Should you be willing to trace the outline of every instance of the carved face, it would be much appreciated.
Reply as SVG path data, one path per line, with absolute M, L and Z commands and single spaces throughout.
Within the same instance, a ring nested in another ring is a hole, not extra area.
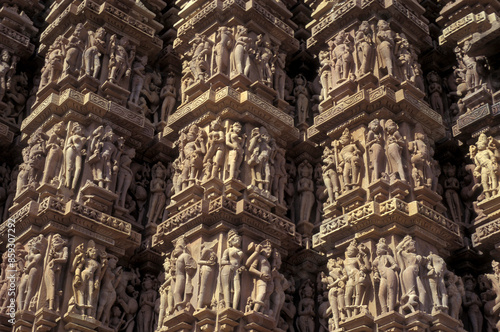
M 371 121 L 368 126 L 369 130 L 370 130 L 374 132 L 378 131 L 379 123 L 378 119 L 375 119 Z
M 10 55 L 8 51 L 7 50 L 3 50 L 2 53 L 2 61 L 7 62 L 7 63 L 10 62 Z
M 89 248 L 87 251 L 87 253 L 88 257 L 95 260 L 97 258 L 98 254 L 97 249 L 95 248 Z
M 270 257 L 272 253 L 272 249 L 271 246 L 264 246 L 261 251 L 261 254 L 265 256 L 267 258 L 269 258 Z
M 234 247 L 239 248 L 241 247 L 241 237 L 238 235 L 234 235 L 230 240 L 229 244 Z
M 359 29 L 361 31 L 365 32 L 369 31 L 370 27 L 369 28 L 369 23 L 367 21 L 363 21 L 360 26 Z

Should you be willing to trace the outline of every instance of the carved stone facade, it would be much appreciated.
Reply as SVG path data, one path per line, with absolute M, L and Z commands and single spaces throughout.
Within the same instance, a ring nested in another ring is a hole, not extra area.
M 500 61 L 500 4 L 489 1 L 352 0 L 348 1 L 174 0 L 57 0 L 50 2 L 0 0 L 0 253 L 0 331 L 139 331 L 313 332 L 320 331 L 495 331 L 500 329 L 500 134 Z

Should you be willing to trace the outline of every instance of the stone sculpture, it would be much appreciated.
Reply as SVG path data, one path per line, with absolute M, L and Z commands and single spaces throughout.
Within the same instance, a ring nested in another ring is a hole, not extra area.
M 357 66 L 357 70 L 356 75 L 360 77 L 372 71 L 373 44 L 372 38 L 372 31 L 368 21 L 362 21 L 358 29 L 355 34 L 355 45 L 357 53 L 356 62 Z
M 165 86 L 161 89 L 160 96 L 163 100 L 161 108 L 161 113 L 159 122 L 166 121 L 168 117 L 172 114 L 177 98 L 177 91 L 175 87 L 175 77 L 173 73 L 169 73 L 167 76 Z
M 62 269 L 68 260 L 68 254 L 67 241 L 62 238 L 59 234 L 54 234 L 52 237 L 48 257 L 47 268 L 44 273 L 46 292 L 46 298 L 48 306 L 48 310 L 58 310 L 61 303 L 60 293 L 62 293 L 60 282 Z
M 368 312 L 365 303 L 367 290 L 371 282 L 370 280 L 369 273 L 371 269 L 371 265 L 369 261 L 370 252 L 363 244 L 357 245 L 357 241 L 353 239 L 350 243 L 345 253 L 344 265 L 347 277 L 348 277 L 345 288 L 345 306 L 348 317 L 354 316 L 361 312 Z
M 470 40 L 466 40 L 461 48 L 457 46 L 454 50 L 459 64 L 459 71 L 465 78 L 466 89 L 466 93 L 468 94 L 475 91 L 485 82 L 487 74 L 487 70 L 488 66 L 486 57 L 482 56 L 472 56 L 471 52 L 472 44 Z
M 37 293 L 43 274 L 43 260 L 45 253 L 45 248 L 46 240 L 43 235 L 39 235 L 39 236 L 32 238 L 28 243 L 29 250 L 27 254 L 22 276 L 19 284 L 16 302 L 17 302 L 17 307 L 21 310 L 30 310 L 30 303 L 32 299 Z
M 135 57 L 135 46 L 132 46 L 130 52 L 126 49 L 129 47 L 129 40 L 127 36 L 122 37 L 118 43 L 117 38 L 119 38 L 115 35 L 112 35 L 110 39 L 110 58 L 108 66 L 109 70 L 108 78 L 110 82 L 118 85 L 122 84 L 123 77 L 130 77 L 131 73 L 131 67 Z
M 111 189 L 113 174 L 117 173 L 120 149 L 122 146 L 123 138 L 118 138 L 109 125 L 105 127 L 101 126 L 95 129 L 90 139 L 90 144 L 89 148 L 90 156 L 87 162 L 90 164 L 93 176 L 93 180 L 102 188 L 109 190 Z
M 400 69 L 401 75 L 401 81 L 410 81 L 413 76 L 413 61 L 412 56 L 410 50 L 410 45 L 408 40 L 404 34 L 401 33 L 396 35 L 394 39 L 395 45 L 395 49 L 396 63 Z
M 131 92 L 129 98 L 129 103 L 139 105 L 139 97 L 144 85 L 145 79 L 145 68 L 147 64 L 149 56 L 145 55 L 141 57 L 136 56 L 136 60 L 135 60 L 131 69 L 131 86 L 130 90 Z
M 306 280 L 302 285 L 299 291 L 300 300 L 298 305 L 298 309 L 297 311 L 298 315 L 297 324 L 299 332 L 315 332 L 315 324 L 314 320 L 316 315 L 315 311 L 314 290 L 313 286 L 312 281 Z
M 345 318 L 345 290 L 346 282 L 348 277 L 345 273 L 343 265 L 343 260 L 339 256 L 336 260 L 332 258 L 328 260 L 327 266 L 329 273 L 323 282 L 327 283 L 328 293 L 328 299 L 330 306 L 330 310 L 332 314 L 333 326 L 335 329 L 339 329 L 339 322 Z
M 293 323 L 297 309 L 293 302 L 293 295 L 295 292 L 295 283 L 292 277 L 288 279 L 289 288 L 285 289 L 285 302 L 282 308 L 281 314 L 284 321 L 282 325 L 286 325 L 288 327 L 286 330 L 291 332 L 295 332 L 294 323 Z
M 71 129 L 68 129 L 68 137 L 65 143 L 64 149 L 65 173 L 65 184 L 68 189 L 72 190 L 76 189 L 82 168 L 82 150 L 84 146 L 87 141 L 87 139 L 84 135 L 82 126 L 78 123 L 74 123 Z M 68 124 L 68 128 L 70 128 L 71 124 Z
M 309 109 L 309 99 L 310 99 L 306 84 L 307 82 L 303 75 L 299 74 L 294 80 L 295 86 L 293 90 L 293 96 L 295 97 L 296 107 L 296 112 L 298 119 L 298 124 L 306 123 L 309 117 L 308 115 Z
M 236 310 L 239 308 L 241 289 L 241 275 L 245 268 L 242 264 L 243 252 L 241 249 L 241 238 L 235 230 L 230 230 L 228 233 L 228 238 L 227 240 L 228 246 L 223 253 L 221 260 L 220 282 L 220 286 L 222 290 L 225 307 L 230 307 Z
M 157 297 L 157 293 L 154 289 L 153 278 L 151 275 L 146 275 L 142 282 L 142 291 L 139 298 L 139 304 L 140 308 L 136 320 L 137 328 L 137 332 L 142 332 L 153 331 L 154 313 L 155 302 Z
M 285 100 L 285 83 L 287 78 L 285 70 L 286 60 L 287 55 L 285 52 L 279 51 L 279 46 L 276 46 L 274 50 L 274 58 L 273 56 L 271 71 L 274 67 L 274 88 L 277 93 L 277 98 Z
M 103 61 L 103 56 L 109 53 L 109 46 L 106 42 L 106 32 L 104 28 L 100 26 L 95 32 L 91 31 L 88 32 L 89 38 L 89 46 L 84 52 L 83 57 L 85 70 L 85 74 L 99 80 Z
M 339 140 L 341 147 L 337 161 L 337 170 L 341 175 L 341 186 L 343 187 L 343 191 L 348 191 L 357 187 L 361 178 L 361 151 L 353 140 L 350 131 L 346 128 Z
M 273 77 L 271 69 L 271 61 L 274 55 L 272 50 L 272 46 L 270 41 L 267 35 L 262 36 L 262 34 L 257 36 L 256 45 L 255 63 L 256 62 L 260 79 L 261 82 L 269 87 L 272 87 L 273 81 Z
M 475 291 L 476 285 L 477 284 L 475 278 L 471 275 L 465 275 L 464 278 L 465 295 L 463 299 L 463 306 L 466 312 L 467 317 L 469 321 L 470 327 L 471 332 L 480 332 L 484 330 L 482 328 L 483 324 L 483 316 L 481 312 L 481 308 L 483 304 L 481 300 Z
M 187 55 L 191 58 L 189 65 L 192 75 L 194 78 L 195 82 L 203 81 L 207 79 L 210 73 L 210 66 L 207 60 L 212 47 L 212 42 L 204 35 L 197 33 L 195 39 L 194 37 L 192 47 Z
M 124 208 L 128 191 L 131 185 L 133 179 L 133 175 L 131 167 L 132 160 L 135 156 L 135 148 L 128 148 L 121 156 L 119 162 L 120 167 L 117 176 L 117 187 L 116 192 L 118 196 L 117 201 L 117 205 Z
M 449 302 L 449 315 L 455 319 L 459 320 L 460 313 L 463 301 L 465 297 L 465 291 L 463 283 L 461 277 L 457 276 L 451 271 L 445 271 L 445 284 L 447 291 Z
M 203 165 L 203 159 L 206 152 L 206 141 L 207 135 L 205 131 L 200 129 L 197 125 L 192 125 L 186 134 L 181 134 L 179 141 L 179 149 L 180 153 L 179 158 L 182 165 L 182 171 L 181 175 L 182 187 L 183 190 L 189 186 L 194 184 L 198 184 L 201 180 Z
M 139 309 L 139 305 L 137 299 L 140 293 L 130 284 L 127 288 L 126 293 L 123 294 L 123 296 L 118 297 L 117 301 L 123 309 L 123 318 L 125 322 L 123 324 L 122 330 L 126 332 L 133 332 L 135 327 L 135 322 L 136 314 Z
M 318 71 L 319 72 L 320 82 L 322 87 L 321 94 L 321 100 L 326 100 L 332 87 L 332 80 L 331 71 L 332 73 L 331 65 L 330 52 L 325 50 L 321 50 L 318 57 L 320 63 L 320 67 Z
M 65 127 L 63 122 L 59 122 L 53 127 L 46 144 L 47 154 L 45 161 L 45 165 L 42 179 L 41 184 L 50 183 L 53 181 L 58 182 L 61 169 L 64 160 L 63 155 L 64 139 L 66 135 Z
M 275 170 L 273 184 L 273 190 L 272 192 L 274 196 L 278 198 L 278 203 L 286 207 L 285 196 L 285 188 L 287 180 L 286 164 L 286 160 L 285 156 L 286 150 L 278 147 L 276 150 L 276 153 L 274 163 L 274 168 Z
M 389 173 L 391 180 L 395 180 L 397 174 L 401 181 L 406 181 L 406 177 L 403 164 L 402 156 L 403 148 L 405 145 L 403 138 L 399 132 L 397 123 L 390 119 L 386 121 L 385 126 L 387 145 L 386 150 L 389 167 Z
M 437 112 L 442 115 L 444 115 L 444 107 L 442 97 L 443 89 L 441 83 L 441 77 L 435 72 L 433 71 L 427 74 L 428 88 L 429 101 L 432 108 Z
M 16 69 L 17 62 L 17 58 L 11 59 L 12 58 L 9 52 L 5 49 L 1 51 L 0 70 L 0 104 L 5 96 L 8 90 L 9 86 L 11 86 L 11 79 L 15 73 Z
M 223 169 L 225 157 L 225 140 L 224 129 L 221 122 L 220 118 L 216 118 L 218 119 L 212 121 L 210 125 L 210 131 L 208 135 L 207 151 L 204 157 L 203 162 L 205 169 L 203 180 L 206 180 L 210 178 L 217 178 L 222 179 L 223 175 Z
M 420 303 L 424 304 L 426 293 L 420 274 L 420 265 L 425 263 L 425 260 L 421 256 L 416 253 L 416 242 L 407 234 L 396 247 L 396 252 L 398 263 L 402 270 L 400 277 L 401 278 L 402 292 L 401 302 L 404 311 L 408 309 L 412 312 L 419 309 L 419 305 Z
M 446 271 L 446 264 L 442 258 L 430 251 L 430 254 L 426 257 L 428 273 L 429 281 L 433 303 L 433 307 L 432 311 L 433 313 L 441 311 L 448 312 L 448 295 L 444 279 L 444 275 Z
M 190 302 L 193 294 L 193 289 L 192 280 L 197 269 L 197 265 L 192 256 L 191 256 L 187 247 L 186 239 L 182 236 L 175 244 L 175 248 L 172 254 L 172 260 L 175 261 L 175 284 L 173 292 L 175 311 L 191 310 L 192 306 Z
M 237 75 L 242 74 L 248 77 L 250 73 L 251 66 L 249 53 L 251 46 L 252 38 L 248 37 L 248 31 L 246 27 L 239 25 L 236 27 L 235 40 L 235 45 L 233 51 L 231 55 L 233 64 L 231 67 L 231 72 Z
M 252 130 L 250 139 L 249 140 L 248 153 L 249 157 L 247 161 L 251 171 L 251 185 L 257 186 L 261 189 L 268 191 L 270 186 L 271 180 L 270 159 L 273 158 L 272 139 L 265 127 L 257 127 Z
M 99 298 L 99 305 L 97 309 L 97 313 L 96 318 L 102 322 L 105 326 L 109 325 L 111 312 L 112 307 L 115 302 L 117 296 L 116 292 L 116 288 L 120 282 L 122 270 L 122 266 L 117 266 L 118 259 L 115 255 L 107 254 L 107 266 L 102 276 L 102 281 L 100 289 Z
M 232 32 L 229 27 L 222 26 L 217 30 L 215 50 L 215 60 L 216 64 L 217 72 L 227 75 L 230 68 L 230 52 L 234 45 L 234 42 Z
M 431 188 L 433 184 L 433 175 L 432 166 L 434 161 L 432 157 L 434 153 L 433 149 L 429 146 L 428 140 L 420 124 L 417 124 L 415 128 L 414 137 L 414 141 L 408 142 L 408 148 L 411 153 L 412 175 L 415 187 L 419 187 L 423 186 Z
M 173 291 L 174 277 L 172 274 L 173 270 L 170 257 L 166 255 L 163 266 L 165 271 L 165 279 L 159 290 L 160 296 L 160 302 L 158 322 L 158 328 L 163 326 L 164 319 L 172 314 L 174 310 L 174 304 Z
M 380 121 L 377 119 L 373 119 L 368 125 L 368 131 L 366 135 L 366 147 L 368 148 L 369 154 L 370 167 L 372 171 L 371 176 L 371 181 L 372 183 L 376 181 L 381 178 L 385 170 L 384 145 L 383 134 L 381 130 Z
M 254 280 L 255 297 L 249 298 L 252 302 L 251 310 L 258 312 L 264 312 L 269 306 L 270 295 L 273 293 L 272 270 L 269 260 L 272 253 L 272 247 L 269 240 L 265 240 L 260 245 L 251 244 L 249 248 L 249 252 L 253 251 L 252 253 L 246 261 L 245 265 L 252 276 Z
M 395 62 L 394 51 L 395 44 L 394 37 L 394 32 L 390 28 L 388 22 L 384 20 L 379 20 L 377 24 L 377 51 L 379 60 L 380 68 L 385 70 L 387 75 L 395 76 L 394 67 Z
M 241 134 L 242 127 L 239 122 L 234 122 L 226 135 L 226 144 L 229 149 L 228 156 L 228 174 L 227 178 L 232 179 L 237 179 L 239 175 L 240 171 L 240 167 L 243 160 L 243 156 L 244 152 L 243 147 L 247 138 L 246 134 Z
M 29 150 L 27 166 L 28 174 L 27 178 L 28 182 L 27 184 L 33 188 L 37 188 L 42 178 L 43 172 L 45 164 L 46 148 L 46 142 L 48 137 L 45 133 L 38 129 L 28 140 L 28 146 Z
M 285 302 L 285 291 L 291 286 L 285 276 L 279 272 L 282 262 L 281 258 L 281 254 L 274 248 L 272 256 L 272 277 L 274 288 L 273 292 L 270 298 L 270 308 L 269 312 L 277 323 L 279 322 L 281 310 Z
M 483 309 L 485 328 L 486 331 L 494 331 L 498 328 L 497 324 L 499 323 L 498 316 L 498 303 L 497 298 L 498 298 L 495 287 L 498 285 L 498 282 L 490 278 L 487 274 L 483 274 L 478 277 L 479 288 L 481 292 L 481 300 L 483 303 Z M 492 265 L 497 264 L 493 260 Z
M 83 24 L 78 23 L 75 28 L 71 36 L 67 40 L 65 51 L 65 56 L 63 70 L 63 74 L 66 75 L 78 76 L 81 66 L 82 57 L 84 50 Z
M 456 166 L 449 163 L 447 163 L 442 167 L 445 178 L 443 185 L 444 193 L 445 198 L 453 221 L 457 222 L 457 223 L 462 221 L 463 212 L 462 204 L 458 193 L 460 189 L 460 184 L 456 176 Z
M 201 248 L 200 259 L 198 262 L 200 273 L 199 291 L 197 308 L 200 309 L 209 308 L 212 303 L 212 299 L 215 288 L 216 273 L 217 267 L 217 256 L 214 249 L 217 243 L 216 241 L 209 243 L 204 243 Z
M 322 172 L 323 180 L 327 190 L 328 196 L 327 204 L 335 203 L 339 194 L 340 190 L 339 180 L 337 172 L 337 164 L 338 154 L 337 152 L 338 142 L 334 141 L 332 144 L 332 150 L 326 145 L 323 152 L 323 161 Z
M 331 58 L 332 64 L 334 64 L 333 71 L 333 80 L 334 84 L 339 84 L 344 81 L 351 78 L 354 71 L 354 60 L 352 55 L 353 49 L 351 38 L 352 37 L 343 30 L 341 30 L 336 36 L 334 40 L 329 42 L 329 47 Z
M 68 307 L 68 311 L 80 314 L 84 314 L 91 317 L 95 317 L 101 281 L 107 265 L 107 253 L 96 248 L 93 240 L 89 240 L 86 251 L 83 244 L 79 245 L 76 249 L 76 254 L 74 258 L 71 271 L 74 275 L 73 282 L 74 298 L 69 301 L 74 303 Z
M 151 170 L 152 180 L 151 178 L 150 189 L 151 194 L 149 208 L 147 216 L 147 220 L 148 224 L 152 224 L 156 223 L 158 219 L 162 216 L 166 201 L 166 182 L 167 170 L 164 165 L 160 162 L 156 163 Z
M 483 190 L 484 195 L 486 199 L 497 195 L 498 179 L 498 160 L 495 153 L 492 151 L 498 152 L 496 141 L 492 138 L 487 138 L 483 132 L 479 137 L 476 143 L 476 149 L 471 151 L 470 156 L 474 161 L 476 166 L 474 170 L 474 176 L 480 180 Z
M 297 187 L 297 191 L 300 195 L 299 222 L 309 221 L 313 205 L 315 201 L 314 190 L 314 183 L 312 179 L 313 169 L 310 163 L 305 159 L 298 167 L 298 171 L 299 179 Z
M 373 266 L 375 271 L 374 281 L 379 283 L 378 300 L 379 298 L 382 313 L 390 312 L 396 309 L 399 284 L 397 273 L 399 271 L 399 267 L 394 258 L 391 254 L 391 250 L 387 244 L 385 239 L 381 238 L 378 243 L 376 252 L 377 256 L 373 262 Z
M 64 63 L 65 48 L 64 37 L 59 35 L 49 48 L 46 55 L 45 62 L 44 66 L 41 71 L 41 75 L 39 91 L 49 84 L 58 80 L 62 74 Z

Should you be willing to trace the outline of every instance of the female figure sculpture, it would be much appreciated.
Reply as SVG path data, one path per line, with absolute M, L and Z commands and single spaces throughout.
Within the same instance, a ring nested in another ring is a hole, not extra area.
M 80 174 L 82 166 L 82 150 L 87 140 L 83 133 L 83 128 L 77 123 L 75 123 L 67 140 L 64 148 L 65 166 L 66 187 L 71 190 L 76 189 Z
M 361 309 L 365 309 L 364 307 L 365 297 L 370 280 L 368 273 L 370 269 L 370 262 L 368 261 L 369 251 L 364 245 L 360 245 L 358 249 L 356 240 L 352 240 L 345 252 L 345 256 L 344 263 L 346 274 L 348 278 L 346 283 L 345 294 L 345 304 L 348 316 L 351 317 L 358 314 Z
M 139 102 L 139 97 L 144 84 L 145 78 L 145 66 L 147 65 L 148 57 L 146 54 L 134 62 L 132 69 L 131 91 L 129 99 L 129 102 L 137 105 Z
M 360 77 L 372 71 L 371 65 L 372 63 L 373 46 L 372 37 L 372 32 L 368 21 L 363 21 L 360 25 L 357 32 L 355 34 L 355 45 L 357 52 L 357 76 Z
M 394 177 L 396 173 L 399 175 L 399 179 L 406 182 L 406 178 L 403 166 L 402 157 L 402 153 L 403 147 L 405 143 L 401 135 L 398 130 L 398 125 L 390 119 L 386 121 L 385 125 L 387 144 L 387 157 L 389 164 L 389 169 L 391 177 Z
M 119 195 L 117 199 L 117 205 L 121 207 L 125 207 L 126 196 L 131 184 L 133 179 L 133 175 L 132 171 L 130 167 L 132 160 L 135 156 L 135 149 L 130 147 L 120 158 L 120 168 L 118 172 L 117 179 L 117 186 L 116 193 Z
M 173 110 L 175 106 L 177 95 L 177 91 L 175 87 L 175 78 L 172 72 L 167 75 L 165 86 L 161 89 L 160 96 L 163 100 L 161 108 L 160 122 L 167 121 L 167 118 L 171 115 Z
M 378 243 L 376 252 L 377 256 L 374 261 L 373 264 L 375 271 L 375 280 L 380 282 L 378 295 L 381 307 L 382 313 L 390 312 L 394 310 L 396 306 L 399 286 L 399 282 L 397 274 L 399 267 L 394 258 L 390 253 L 390 249 L 384 238 L 381 238 Z
M 378 43 L 377 50 L 379 58 L 381 68 L 385 68 L 387 72 L 387 75 L 395 76 L 394 69 L 394 61 L 395 63 L 394 54 L 394 49 L 395 45 L 394 38 L 394 33 L 390 28 L 388 22 L 383 20 L 379 20 L 377 24 L 378 31 L 377 36 Z
M 269 190 L 270 180 L 271 180 L 270 169 L 270 160 L 273 156 L 273 150 L 271 147 L 271 141 L 272 139 L 264 126 L 260 128 L 256 127 L 252 131 L 251 137 L 249 141 L 249 145 L 248 150 L 250 157 L 247 164 L 251 167 L 252 185 L 257 186 L 261 189 L 265 190 Z
M 59 307 L 60 302 L 55 300 L 58 298 L 59 289 L 60 285 L 59 284 L 61 271 L 68 258 L 68 248 L 66 247 L 67 241 L 62 238 L 59 234 L 54 234 L 52 237 L 47 268 L 45 271 L 45 283 L 47 295 L 46 296 L 48 304 L 48 310 L 54 310 Z
M 174 309 L 173 286 L 174 278 L 172 274 L 172 266 L 170 257 L 166 256 L 163 266 L 165 271 L 165 279 L 159 290 L 160 296 L 160 305 L 158 321 L 158 326 L 160 329 L 163 325 L 164 319 L 172 314 Z
M 307 160 L 305 160 L 300 164 L 298 168 L 299 180 L 298 184 L 297 189 L 300 195 L 300 205 L 299 222 L 309 221 L 313 205 L 315 201 L 314 192 L 314 183 L 312 179 L 313 168 Z
M 203 164 L 207 166 L 205 173 L 204 180 L 215 177 L 222 179 L 222 172 L 224 163 L 225 151 L 225 137 L 222 124 L 220 118 L 215 119 L 217 120 L 212 121 L 210 128 L 210 132 L 208 135 L 207 151 L 203 159 Z
M 229 148 L 228 157 L 228 179 L 237 179 L 239 175 L 240 169 L 241 164 L 243 159 L 243 148 L 246 138 L 246 134 L 241 135 L 242 126 L 238 121 L 232 124 L 230 131 L 226 135 L 226 144 Z
M 91 76 L 96 79 L 99 79 L 99 76 L 101 68 L 101 59 L 103 55 L 108 53 L 108 48 L 106 41 L 106 32 L 104 28 L 100 26 L 95 32 L 89 31 L 89 37 L 91 46 L 85 50 L 84 54 L 83 54 L 85 70 L 86 75 Z
M 242 264 L 243 252 L 241 249 L 241 238 L 235 230 L 230 230 L 228 234 L 228 248 L 223 253 L 221 260 L 221 267 L 220 278 L 225 307 L 231 307 L 236 310 L 238 310 L 240 300 L 241 288 L 241 274 L 245 268 Z
M 41 183 L 50 183 L 54 179 L 59 176 L 63 162 L 63 150 L 65 133 L 64 123 L 59 121 L 53 128 L 46 145 L 47 153 L 43 175 Z
M 215 288 L 215 277 L 217 261 L 217 256 L 213 249 L 217 242 L 215 241 L 211 243 L 204 243 L 201 250 L 200 259 L 198 263 L 200 266 L 200 290 L 198 298 L 198 309 L 203 309 L 211 306 L 213 293 Z
M 78 75 L 81 65 L 81 59 L 84 51 L 83 32 L 83 24 L 80 23 L 76 25 L 75 29 L 72 34 L 68 39 L 65 55 L 64 65 L 63 69 L 63 73 L 69 75 Z
M 252 38 L 248 37 L 248 32 L 246 27 L 238 25 L 235 40 L 236 40 L 232 56 L 233 58 L 232 72 L 234 72 L 238 75 L 239 74 L 243 74 L 248 77 L 250 72 L 251 65 L 249 55 L 250 46 L 252 42 Z
M 44 66 L 41 71 L 40 85 L 39 90 L 43 89 L 47 85 L 55 81 L 60 77 L 63 70 L 64 55 L 65 53 L 64 37 L 59 35 L 49 48 L 46 55 L 45 62 Z
M 381 131 L 380 123 L 378 119 L 373 119 L 368 125 L 368 131 L 366 135 L 366 146 L 369 152 L 370 168 L 372 169 L 371 180 L 372 183 L 376 181 L 381 177 L 385 167 L 384 162 L 384 158 L 383 137 Z
M 328 299 L 333 319 L 333 326 L 338 330 L 340 320 L 344 320 L 345 316 L 345 289 L 347 278 L 343 265 L 344 261 L 340 257 L 335 260 L 333 258 L 329 259 L 327 266 L 329 273 L 325 280 L 327 284 L 328 292 Z
M 306 280 L 306 281 L 302 286 L 299 292 L 300 296 L 300 300 L 298 306 L 298 317 L 297 324 L 300 332 L 315 332 L 315 327 L 314 318 L 316 314 L 314 309 L 315 305 L 314 296 L 314 290 L 312 286 L 312 282 L 310 280 Z
M 151 194 L 150 201 L 149 210 L 147 216 L 148 220 L 148 224 L 156 223 L 158 219 L 162 216 L 162 212 L 165 206 L 166 200 L 166 196 L 165 192 L 166 188 L 166 184 L 165 179 L 166 179 L 167 171 L 164 165 L 160 161 L 154 165 L 151 172 L 152 176 L 150 187 Z
M 30 309 L 30 303 L 37 291 L 41 281 L 43 273 L 44 243 L 44 239 L 43 235 L 38 235 L 40 236 L 31 239 L 28 244 L 29 248 L 29 252 L 26 256 L 26 261 L 18 289 L 19 293 L 17 297 L 17 306 L 20 310 L 24 310 L 26 311 Z
M 116 288 L 120 282 L 121 275 L 122 271 L 122 267 L 117 267 L 118 258 L 113 255 L 108 255 L 107 261 L 108 265 L 104 273 L 102 280 L 102 285 L 101 290 L 99 296 L 99 306 L 97 312 L 97 320 L 101 320 L 106 327 L 109 323 L 111 311 L 111 308 L 115 302 L 117 295 Z
M 298 118 L 298 124 L 305 123 L 308 118 L 309 100 L 309 94 L 306 85 L 306 80 L 303 75 L 299 74 L 299 75 L 295 77 L 294 82 L 295 80 L 295 87 L 293 91 L 294 96 L 296 101 L 296 110 Z
M 230 51 L 233 46 L 234 41 L 233 40 L 232 32 L 228 27 L 222 26 L 217 30 L 217 34 L 216 38 L 217 42 L 215 48 L 215 59 L 217 68 L 217 72 L 228 75 L 228 71 L 230 64 Z
M 408 308 L 412 312 L 419 309 L 419 304 L 421 303 L 425 306 L 424 304 L 426 292 L 420 275 L 420 265 L 424 263 L 424 259 L 420 255 L 416 254 L 416 242 L 407 234 L 396 247 L 396 254 L 398 259 L 399 265 L 402 269 L 401 275 L 402 293 L 401 301 L 405 308 Z

